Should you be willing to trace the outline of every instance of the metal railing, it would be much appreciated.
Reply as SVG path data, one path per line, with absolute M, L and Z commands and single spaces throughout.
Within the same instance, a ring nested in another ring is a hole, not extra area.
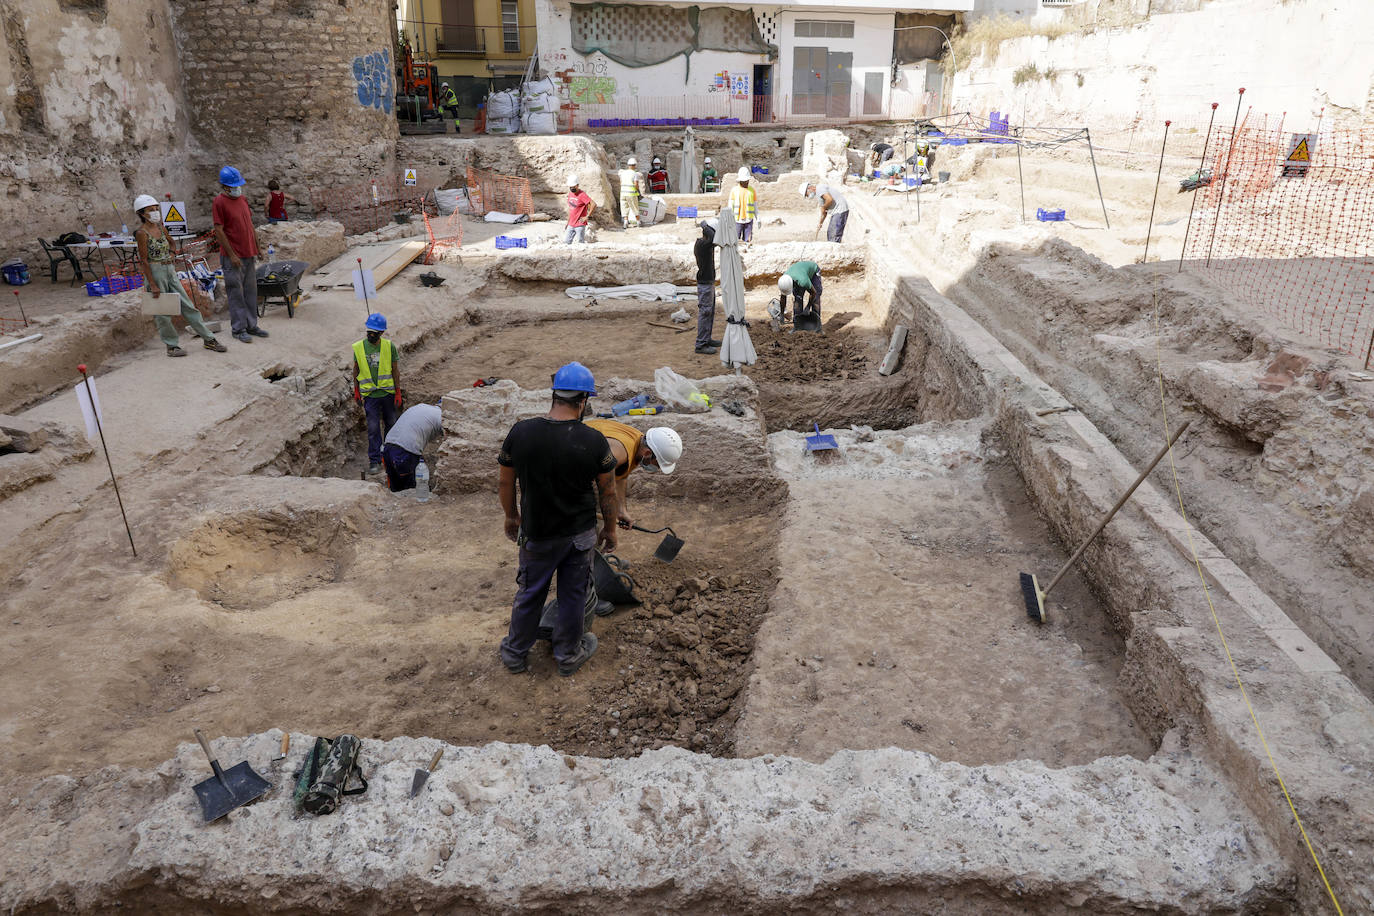
M 471 26 L 443 25 L 435 28 L 435 47 L 440 54 L 486 54 L 485 30 L 483 27 Z
M 609 99 L 579 94 L 575 86 L 561 113 L 561 129 L 578 132 L 653 128 L 678 129 L 687 125 L 698 127 L 729 127 L 739 125 L 801 125 L 903 120 L 938 114 L 938 99 L 931 93 L 893 99 L 890 93 L 878 110 L 865 112 L 863 92 L 854 92 L 848 99 L 831 97 L 828 104 L 813 112 L 796 112 L 791 94 L 738 98 L 725 93 L 659 97 L 637 96 Z

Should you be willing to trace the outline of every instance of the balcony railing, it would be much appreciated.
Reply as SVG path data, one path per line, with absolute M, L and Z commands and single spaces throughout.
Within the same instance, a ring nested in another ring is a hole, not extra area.
M 454 26 L 444 25 L 435 29 L 435 46 L 439 53 L 448 54 L 468 54 L 481 55 L 486 53 L 485 29 L 481 27 L 473 26 Z

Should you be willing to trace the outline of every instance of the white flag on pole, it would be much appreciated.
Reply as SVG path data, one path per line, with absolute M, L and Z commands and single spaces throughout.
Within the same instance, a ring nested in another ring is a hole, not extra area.
M 104 420 L 94 376 L 88 376 L 89 382 L 89 396 L 85 382 L 76 384 L 74 387 L 85 423 L 87 437 L 94 440 L 98 434 L 97 420 L 97 414 L 102 424 Z M 92 406 L 92 397 L 95 401 Z
M 352 273 L 352 280 L 355 292 L 355 300 L 375 299 L 377 295 L 373 271 L 369 269 L 354 269 Z

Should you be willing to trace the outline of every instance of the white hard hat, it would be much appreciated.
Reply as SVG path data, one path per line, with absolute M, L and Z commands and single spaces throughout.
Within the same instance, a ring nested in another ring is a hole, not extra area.
M 745 166 L 741 166 L 738 171 L 737 180 L 742 182 L 751 180 L 751 174 L 749 168 Z
M 793 280 L 791 276 L 786 273 L 779 277 L 778 286 L 781 292 L 785 295 L 790 294 L 793 290 Z
M 577 187 L 579 183 L 578 175 L 570 174 L 567 177 L 567 186 L 570 188 Z
M 141 211 L 145 208 L 158 205 L 158 201 L 152 196 L 147 194 L 143 194 L 136 197 L 133 203 L 133 207 L 136 213 Z
M 704 162 L 706 164 L 710 164 L 712 163 L 712 159 L 708 156 L 709 157 L 705 157 Z
M 450 85 L 446 82 L 442 82 L 441 84 L 441 88 L 446 88 Z
M 812 181 L 806 179 L 800 187 L 800 192 L 802 197 L 807 197 L 814 184 Z
M 628 166 L 633 166 L 637 164 L 637 161 L 635 157 L 631 156 L 626 161 Z
M 655 163 L 659 163 L 663 160 L 658 156 L 653 156 L 652 158 L 652 162 Z
M 659 468 L 665 475 L 673 471 L 683 452 L 683 446 L 681 438 L 675 430 L 667 427 L 653 427 L 648 430 L 645 437 L 645 442 L 653 453 Z

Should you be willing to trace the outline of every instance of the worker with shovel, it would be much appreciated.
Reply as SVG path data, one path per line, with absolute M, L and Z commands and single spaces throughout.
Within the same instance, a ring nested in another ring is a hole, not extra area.
M 804 198 L 814 198 L 820 200 L 820 217 L 817 227 L 817 234 L 829 215 L 830 222 L 827 231 L 827 241 L 841 243 L 846 226 L 849 210 L 846 198 L 837 188 L 828 184 L 819 184 L 807 179 L 799 189 Z
M 584 632 L 584 611 L 594 546 L 612 552 L 618 543 L 616 523 L 620 516 L 614 473 L 616 462 L 604 434 L 581 423 L 584 410 L 597 389 L 591 371 L 574 361 L 560 368 L 553 377 L 551 410 L 545 416 L 521 420 L 511 428 L 499 452 L 499 499 L 505 514 L 504 534 L 519 546 L 517 589 L 508 633 L 498 649 L 503 663 L 513 674 L 527 670 L 527 656 L 536 639 L 542 611 L 551 582 L 557 574 L 557 616 L 553 622 L 552 647 L 560 676 L 572 676 L 597 650 L 596 636 Z M 596 525 L 598 502 L 604 523 L 598 536 Z
M 584 423 L 604 435 L 616 462 L 614 476 L 619 508 L 618 525 L 623 528 L 629 528 L 634 524 L 628 513 L 627 487 L 630 474 L 640 466 L 658 469 L 665 474 L 672 473 L 683 452 L 682 440 L 676 431 L 668 427 L 653 427 L 646 431 L 613 419 L 590 419 Z
M 774 318 L 777 322 L 787 321 L 787 301 L 790 294 L 793 300 L 793 315 L 794 329 L 820 331 L 820 306 L 823 287 L 820 269 L 815 261 L 800 261 L 795 263 L 779 278 L 778 285 L 781 295 L 778 304 L 779 313 Z M 803 308 L 803 293 L 807 293 L 807 302 Z

